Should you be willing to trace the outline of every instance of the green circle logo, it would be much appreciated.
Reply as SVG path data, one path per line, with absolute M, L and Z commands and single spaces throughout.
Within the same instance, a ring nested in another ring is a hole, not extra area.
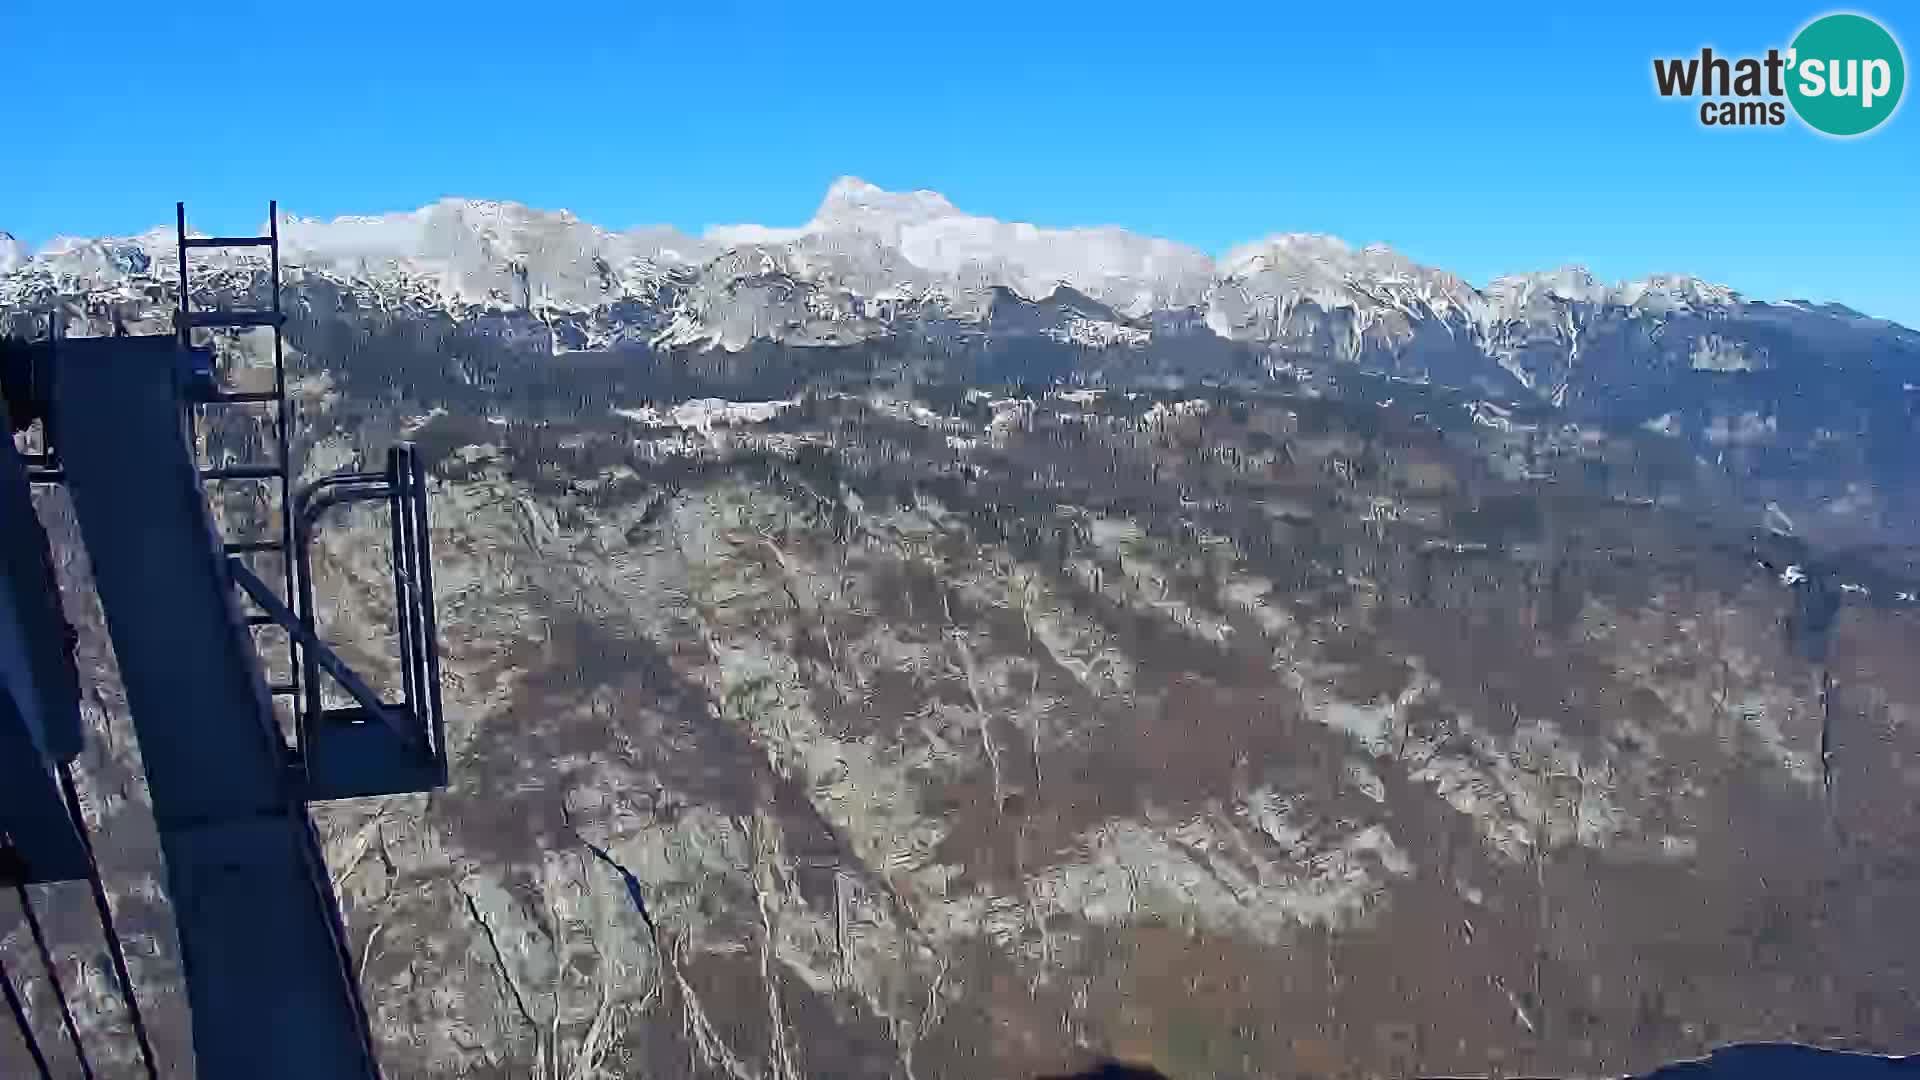
M 1788 57 L 1788 97 L 1796 114 L 1813 129 L 1829 135 L 1847 137 L 1863 134 L 1882 124 L 1896 109 L 1904 91 L 1904 58 L 1898 43 L 1880 23 L 1859 14 L 1843 13 L 1824 16 L 1807 25 L 1793 40 Z

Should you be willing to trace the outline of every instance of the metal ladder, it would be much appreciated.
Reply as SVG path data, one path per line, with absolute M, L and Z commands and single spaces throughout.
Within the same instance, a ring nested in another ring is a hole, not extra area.
M 229 556 L 243 558 L 263 552 L 279 553 L 283 570 L 281 599 L 291 606 L 296 595 L 292 486 L 293 474 L 290 446 L 290 410 L 286 392 L 277 200 L 269 202 L 269 232 L 263 236 L 187 236 L 185 202 L 176 203 L 178 266 L 178 307 L 175 314 L 175 331 L 183 350 L 191 350 L 195 328 L 267 328 L 272 332 L 273 390 L 235 391 L 211 385 L 198 395 L 201 406 L 274 405 L 272 421 L 276 458 L 273 462 L 247 462 L 201 467 L 202 482 L 277 481 L 280 525 L 277 536 L 224 540 L 223 549 Z M 199 249 L 231 249 L 266 247 L 269 253 L 271 305 L 268 309 L 192 309 L 189 285 L 189 251 Z M 302 710 L 301 643 L 291 634 L 287 643 L 290 668 L 286 680 L 268 679 L 268 689 L 274 696 L 288 698 L 297 724 Z M 248 628 L 278 627 L 273 615 L 257 611 L 246 614 Z

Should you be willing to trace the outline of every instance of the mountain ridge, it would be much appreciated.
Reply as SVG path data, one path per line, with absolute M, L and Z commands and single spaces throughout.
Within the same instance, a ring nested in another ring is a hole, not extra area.
M 1686 290 L 1711 301 L 1788 304 L 1899 325 L 1836 303 L 1787 298 L 1764 300 L 1690 274 L 1662 273 L 1608 283 L 1578 264 L 1496 275 L 1479 285 L 1441 268 L 1418 263 L 1384 242 L 1356 246 L 1339 236 L 1314 232 L 1276 232 L 1230 247 L 1216 258 L 1197 247 L 1111 225 L 1046 226 L 965 213 L 937 190 L 888 191 L 852 175 L 833 181 L 809 221 L 792 227 L 747 223 L 711 225 L 696 234 L 662 223 L 615 229 L 592 223 L 564 208 L 544 209 L 515 201 L 448 196 L 411 210 L 317 218 L 281 211 L 282 240 L 292 266 L 337 264 L 343 257 L 367 260 L 451 258 L 465 253 L 446 249 L 450 224 L 469 229 L 471 241 L 489 256 L 525 255 L 529 240 L 542 249 L 557 239 L 586 240 L 620 254 L 640 254 L 666 265 L 702 265 L 732 248 L 786 245 L 832 233 L 858 233 L 878 238 L 923 270 L 955 272 L 966 257 L 955 246 L 982 246 L 983 234 L 998 234 L 1010 244 L 1079 242 L 1106 246 L 1110 258 L 1131 244 L 1142 253 L 1141 268 L 1167 278 L 1193 272 L 1203 262 L 1214 277 L 1234 276 L 1248 259 L 1278 251 L 1338 273 L 1390 265 L 1413 271 L 1450 276 L 1482 295 L 1496 293 L 1511 282 L 1547 283 L 1565 299 L 1590 299 L 1597 293 L 1632 303 L 1645 292 Z M 35 249 L 6 233 L 0 247 L 0 274 L 41 262 L 59 270 L 89 249 L 139 247 L 153 256 L 172 253 L 173 230 L 158 226 L 130 236 L 57 236 Z M 1036 290 L 1022 291 L 1017 273 L 1002 281 L 1029 299 L 1042 299 L 1054 284 L 1067 284 L 1093 295 L 1082 278 L 1100 276 L 1100 264 L 1091 261 L 1081 274 L 1063 273 Z M 943 236 L 908 236 L 939 224 Z M 954 236 L 970 228 L 976 235 Z
M 1132 380 L 1332 375 L 1355 370 L 1452 388 L 1471 398 L 1553 407 L 1565 423 L 1653 433 L 1704 467 L 1724 472 L 1801 522 L 1865 517 L 1880 534 L 1920 533 L 1920 485 L 1905 464 L 1920 430 L 1920 333 L 1837 305 L 1753 301 L 1730 287 L 1675 273 L 1607 284 L 1580 266 L 1505 275 L 1480 285 L 1379 244 L 1356 247 L 1327 234 L 1275 233 L 1212 258 L 1196 249 L 1112 227 L 1051 228 L 967 214 L 935 191 L 895 192 L 843 177 L 801 227 L 719 226 L 697 236 L 661 225 L 613 232 L 571 214 L 497 201 L 446 199 L 407 213 L 316 220 L 285 213 L 279 222 L 286 282 L 305 319 L 352 324 L 363 335 L 370 321 L 431 324 L 433 335 L 519 367 L 596 354 L 638 381 L 694 371 L 705 391 L 732 392 L 746 379 L 781 393 L 826 371 L 870 375 L 879 358 L 946 379 Z M 60 239 L 27 259 L 1 252 L 0 316 L 30 337 L 54 309 L 91 316 L 71 325 L 136 325 L 164 316 L 177 253 L 166 229 L 127 238 Z M 191 288 L 209 303 L 264 304 L 265 254 L 249 250 L 196 253 Z

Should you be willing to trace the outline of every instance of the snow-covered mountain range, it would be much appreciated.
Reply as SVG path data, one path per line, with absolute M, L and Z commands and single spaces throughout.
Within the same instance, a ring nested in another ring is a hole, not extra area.
M 933 191 L 898 193 L 849 177 L 833 183 L 812 219 L 800 227 L 716 226 L 698 237 L 666 226 L 608 231 L 565 212 L 453 198 L 410 212 L 323 221 L 287 215 L 279 222 L 295 320 L 353 325 L 425 324 L 476 349 L 511 351 L 516 365 L 569 355 L 637 356 L 722 374 L 802 363 L 814 371 L 855 353 L 970 358 L 962 374 L 1110 381 L 1118 373 L 1360 369 L 1564 411 L 1569 420 L 1642 428 L 1682 441 L 1701 459 L 1757 474 L 1820 473 L 1824 498 L 1883 483 L 1911 445 L 1920 408 L 1920 333 L 1834 305 L 1751 301 L 1726 286 L 1677 275 L 1608 285 L 1578 267 L 1498 278 L 1482 287 L 1381 246 L 1355 248 L 1328 235 L 1276 234 L 1213 258 L 1192 247 L 1112 227 L 1048 228 L 967 214 Z M 176 266 L 173 230 L 161 228 L 131 238 L 55 239 L 34 253 L 0 233 L 0 317 L 13 328 L 57 307 L 96 326 L 164 320 Z M 248 248 L 231 254 L 195 252 L 195 289 L 263 301 L 264 255 Z
M 281 223 L 285 262 L 295 275 L 322 275 L 383 297 L 460 311 L 473 308 L 579 313 L 624 301 L 664 301 L 656 344 L 741 349 L 756 339 L 825 346 L 887 335 L 916 316 L 938 315 L 969 324 L 987 319 L 999 289 L 1032 303 L 1067 288 L 1105 306 L 1104 319 L 1078 313 L 1071 336 L 1090 344 L 1137 343 L 1155 313 L 1193 311 L 1213 334 L 1230 340 L 1314 347 L 1350 359 L 1376 351 L 1398 351 L 1429 327 L 1482 346 L 1531 382 L 1523 354 L 1545 334 L 1577 352 L 1579 331 L 1595 312 L 1617 310 L 1652 317 L 1729 315 L 1747 303 L 1728 287 L 1676 275 L 1606 286 L 1578 267 L 1499 278 L 1483 288 L 1377 245 L 1361 248 L 1318 234 L 1279 234 L 1236 248 L 1217 260 L 1197 249 L 1113 227 L 1048 228 L 967 214 L 933 191 L 895 193 L 850 177 L 833 183 L 812 219 L 798 228 L 718 226 L 697 237 L 666 226 L 609 231 L 562 211 L 542 211 L 511 203 L 448 199 L 411 212 L 317 220 L 287 214 Z M 161 227 L 131 238 L 55 239 L 33 254 L 9 236 L 0 240 L 0 300 L 18 307 L 61 285 L 107 286 L 174 265 L 174 233 Z M 1703 364 L 1757 364 L 1764 359 L 1731 340 L 1694 349 Z M 243 252 L 224 265 L 258 262 L 258 254 Z

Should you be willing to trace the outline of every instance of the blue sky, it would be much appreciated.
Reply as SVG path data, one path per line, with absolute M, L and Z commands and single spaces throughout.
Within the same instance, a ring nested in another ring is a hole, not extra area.
M 57 234 L 129 233 L 169 220 L 173 200 L 184 197 L 198 226 L 229 231 L 259 224 L 268 196 L 307 216 L 408 209 L 448 194 L 569 208 L 600 225 L 803 222 L 834 176 L 853 173 L 888 188 L 937 188 L 967 211 L 1044 224 L 1116 224 L 1218 251 L 1272 231 L 1319 231 L 1392 246 L 1473 279 L 1578 261 L 1611 279 L 1664 271 L 1699 274 L 1756 296 L 1836 300 L 1920 327 L 1920 110 L 1911 103 L 1871 137 L 1829 141 L 1802 128 L 1703 130 L 1690 103 L 1657 99 L 1649 70 L 1653 56 L 1764 52 L 1828 7 L 1761 3 L 1459 4 L 1210 4 L 890 3 L 590 2 L 175 2 L 6 0 L 0 7 L 0 55 L 11 65 L 0 176 L 0 226 L 36 245 Z M 1915 57 L 1920 9 L 1882 0 L 1878 14 Z

